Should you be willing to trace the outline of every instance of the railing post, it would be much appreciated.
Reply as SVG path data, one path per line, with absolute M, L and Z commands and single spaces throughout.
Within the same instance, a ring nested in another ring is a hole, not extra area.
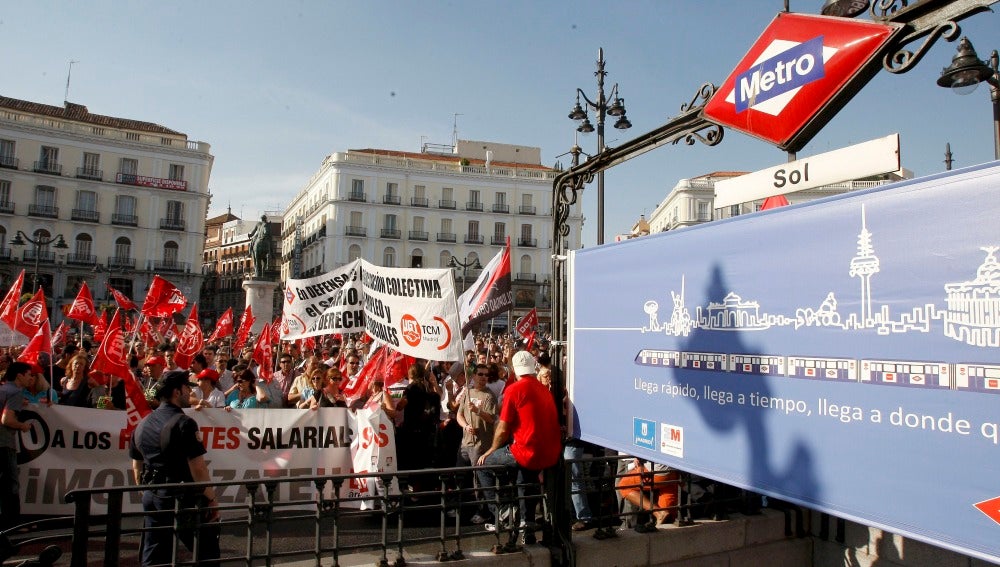
M 112 491 L 108 493 L 107 506 L 107 511 L 105 523 L 106 527 L 106 537 L 104 559 L 104 566 L 114 566 L 118 565 L 120 556 L 122 505 L 123 499 L 123 493 L 119 491 Z M 76 555 L 74 548 L 74 560 Z
M 72 492 L 67 495 L 67 500 L 75 503 L 74 523 L 71 547 L 71 567 L 86 567 L 88 558 L 90 514 L 91 497 L 89 493 L 82 493 Z

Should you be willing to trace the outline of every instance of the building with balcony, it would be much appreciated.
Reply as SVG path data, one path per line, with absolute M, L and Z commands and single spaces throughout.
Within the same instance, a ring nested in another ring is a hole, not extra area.
M 201 269 L 204 276 L 201 295 L 203 300 L 199 305 L 199 316 L 205 329 L 210 331 L 218 319 L 228 308 L 232 308 L 236 326 L 246 305 L 246 298 L 242 283 L 254 274 L 249 235 L 257 224 L 257 220 L 243 221 L 230 212 L 207 220 L 206 227 L 205 249 Z M 274 211 L 263 214 L 267 217 L 272 238 L 272 248 L 269 265 L 264 271 L 265 278 L 277 282 L 280 275 L 279 239 L 276 235 L 280 234 L 282 213 Z M 280 285 L 275 292 L 274 303 L 275 313 L 281 313 L 281 294 L 283 290 Z
M 743 175 L 748 172 L 728 171 L 719 171 L 688 179 L 680 179 L 666 197 L 657 207 L 651 215 L 645 228 L 647 234 L 677 229 L 714 220 L 728 218 L 758 211 L 763 203 L 763 199 L 735 205 L 721 209 L 714 209 L 715 182 Z M 789 204 L 799 203 L 848 192 L 877 186 L 912 177 L 912 172 L 904 170 L 871 178 L 849 181 L 785 194 Z M 630 237 L 641 236 L 638 222 Z
M 485 265 L 510 238 L 514 307 L 510 322 L 537 307 L 541 323 L 549 323 L 552 233 L 552 183 L 558 172 L 541 164 L 541 148 L 474 141 L 458 140 L 457 146 L 445 146 L 442 151 L 407 152 L 377 149 L 350 150 L 331 154 L 286 208 L 281 235 L 282 279 L 316 276 L 360 257 L 382 266 L 439 268 L 449 266 L 452 256 L 464 263 Z M 582 213 L 578 202 L 570 217 L 569 247 L 580 248 L 582 235 Z M 456 283 L 459 294 L 479 276 L 479 270 L 456 268 Z M 506 328 L 508 318 L 498 318 L 493 328 Z
M 67 102 L 61 107 L 0 96 L 0 275 L 5 290 L 23 266 L 26 270 L 26 293 L 36 272 L 48 298 L 54 298 L 53 318 L 60 320 L 59 306 L 73 301 L 81 282 L 86 280 L 96 300 L 107 300 L 106 282 L 140 303 L 154 274 L 158 274 L 179 286 L 191 302 L 199 299 L 205 219 L 209 200 L 209 182 L 213 161 L 209 144 L 189 140 L 187 135 L 154 123 L 90 113 L 86 106 Z M 28 239 L 51 243 L 47 245 L 34 245 Z M 60 235 L 66 247 L 57 247 Z M 16 239 L 19 231 L 27 238 Z

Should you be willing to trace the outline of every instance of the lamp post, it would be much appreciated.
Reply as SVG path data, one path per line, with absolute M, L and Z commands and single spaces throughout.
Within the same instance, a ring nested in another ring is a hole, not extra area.
M 467 270 L 470 268 L 477 270 L 481 270 L 482 266 L 479 261 L 478 257 L 470 261 L 467 258 L 465 262 L 459 260 L 455 256 L 451 256 L 448 266 L 452 268 L 462 268 L 462 293 L 464 293 L 466 289 L 466 280 Z
M 580 123 L 576 131 L 586 134 L 594 131 L 595 127 L 590 121 L 585 108 L 581 106 L 581 97 L 588 108 L 596 113 L 597 122 L 596 126 L 598 147 L 597 156 L 605 151 L 605 140 L 604 131 L 606 115 L 617 117 L 614 127 L 620 130 L 629 129 L 632 125 L 627 118 L 623 100 L 618 93 L 619 87 L 616 82 L 606 97 L 603 84 L 606 75 L 603 48 L 599 48 L 596 73 L 598 90 L 596 101 L 592 101 L 581 89 L 577 88 L 577 100 L 575 106 L 567 117 Z M 597 245 L 604 244 L 604 169 L 597 173 Z
M 33 289 L 37 290 L 39 277 L 39 263 L 43 248 L 47 248 L 50 244 L 54 243 L 54 248 L 64 250 L 69 248 L 64 239 L 62 234 L 48 237 L 42 235 L 37 232 L 35 238 L 30 237 L 20 230 L 18 230 L 15 237 L 11 242 L 11 245 L 18 246 L 23 246 L 29 243 L 34 244 L 34 259 L 33 284 Z
M 968 37 L 962 37 L 952 61 L 951 65 L 943 69 L 941 75 L 937 81 L 938 86 L 950 88 L 955 92 L 962 95 L 969 94 L 975 90 L 981 82 L 986 82 L 989 86 L 993 112 L 993 130 L 995 153 L 995 159 L 1000 160 L 1000 73 L 998 67 L 1000 60 L 997 50 L 993 50 L 988 62 L 980 60 Z

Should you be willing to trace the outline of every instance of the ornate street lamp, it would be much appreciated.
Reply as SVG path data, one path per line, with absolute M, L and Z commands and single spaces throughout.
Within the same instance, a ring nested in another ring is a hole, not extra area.
M 459 260 L 455 256 L 451 256 L 448 265 L 452 269 L 461 268 L 462 270 L 462 293 L 465 293 L 466 285 L 467 270 L 471 268 L 475 270 L 481 270 L 482 266 L 477 256 L 472 261 L 467 258 L 465 262 Z
M 957 94 L 964 95 L 972 93 L 983 81 L 989 85 L 993 111 L 993 128 L 995 151 L 995 159 L 1000 160 L 1000 73 L 998 73 L 998 60 L 1000 60 L 997 50 L 993 50 L 988 63 L 979 59 L 978 55 L 967 37 L 962 37 L 952 61 L 951 65 L 943 69 L 941 75 L 937 81 L 938 86 L 950 88 Z
M 62 250 L 70 248 L 66 243 L 62 234 L 50 237 L 46 237 L 36 231 L 36 238 L 31 238 L 19 229 L 10 244 L 14 246 L 23 246 L 29 243 L 34 244 L 34 255 L 33 290 L 37 290 L 39 277 L 39 262 L 43 249 L 52 244 L 54 248 Z
M 598 90 L 596 101 L 592 101 L 581 89 L 577 88 L 577 100 L 568 117 L 580 123 L 576 131 L 586 134 L 596 131 L 594 125 L 590 122 L 586 108 L 592 110 L 596 113 L 597 123 L 596 127 L 598 147 L 597 151 L 600 155 L 605 149 L 605 142 L 604 129 L 606 115 L 617 117 L 614 127 L 620 130 L 625 130 L 631 128 L 632 124 L 627 118 L 623 99 L 618 94 L 619 87 L 616 82 L 606 98 L 604 90 L 604 79 L 606 75 L 603 47 L 599 51 L 595 74 L 597 78 Z M 597 173 L 597 244 L 604 244 L 604 173 L 603 169 Z M 586 105 L 585 109 L 581 104 L 581 97 Z

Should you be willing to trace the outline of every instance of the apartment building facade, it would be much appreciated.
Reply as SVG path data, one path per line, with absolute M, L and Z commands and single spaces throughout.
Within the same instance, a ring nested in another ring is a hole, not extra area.
M 331 154 L 286 209 L 282 229 L 282 279 L 316 276 L 360 257 L 382 266 L 435 268 L 454 266 L 459 294 L 476 279 L 480 271 L 473 266 L 486 264 L 510 238 L 512 279 L 515 308 L 508 320 L 493 321 L 498 329 L 536 307 L 543 325 L 549 323 L 551 306 L 552 182 L 558 172 L 541 164 L 541 148 L 474 141 L 460 140 L 445 153 L 365 149 Z M 580 248 L 583 216 L 578 204 L 570 216 L 569 247 Z
M 199 300 L 205 220 L 209 199 L 209 182 L 213 161 L 208 143 L 189 140 L 186 134 L 153 123 L 90 113 L 86 106 L 67 102 L 61 107 L 0 96 L 0 274 L 5 289 L 23 266 L 26 271 L 25 293 L 34 287 L 35 276 L 49 299 L 54 321 L 60 321 L 59 306 L 72 302 L 82 282 L 86 281 L 97 301 L 107 300 L 106 283 L 141 302 L 155 273 L 179 286 L 191 302 Z

